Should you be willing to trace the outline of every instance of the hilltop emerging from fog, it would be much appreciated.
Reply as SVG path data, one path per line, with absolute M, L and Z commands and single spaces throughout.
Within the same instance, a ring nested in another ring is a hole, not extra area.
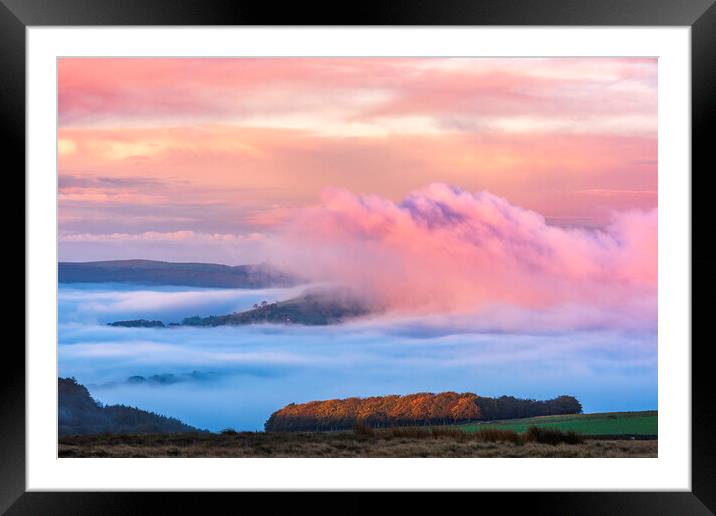
M 169 285 L 214 288 L 254 288 L 289 287 L 301 283 L 298 279 L 282 272 L 266 264 L 233 266 L 207 263 L 180 263 L 137 259 L 131 260 L 97 261 L 91 262 L 58 262 L 58 279 L 60 283 L 130 283 L 150 285 Z
M 108 323 L 109 326 L 122 327 L 163 328 L 167 327 L 188 326 L 212 327 L 230 325 L 261 324 L 298 324 L 314 326 L 337 324 L 358 317 L 370 314 L 373 310 L 364 302 L 353 295 L 350 290 L 341 288 L 317 289 L 308 290 L 298 297 L 282 301 L 269 303 L 265 301 L 256 304 L 250 310 L 223 315 L 211 315 L 207 317 L 196 316 L 184 318 L 180 323 L 164 323 L 158 320 L 148 320 L 144 319 L 117 321 Z
M 282 272 L 266 264 L 233 266 L 202 263 L 179 263 L 145 260 L 118 260 L 114 261 L 78 262 L 59 262 L 58 273 L 60 283 L 130 283 L 144 285 L 168 285 L 213 288 L 240 288 L 253 289 L 297 286 L 300 282 L 298 278 Z M 180 323 L 146 319 L 121 320 L 108 323 L 109 326 L 124 327 L 160 328 L 182 326 L 218 326 L 262 323 L 283 324 L 326 325 L 339 323 L 349 319 L 369 314 L 375 310 L 345 288 L 313 288 L 296 297 L 276 302 L 263 301 L 244 311 L 222 315 L 196 316 L 185 317 Z

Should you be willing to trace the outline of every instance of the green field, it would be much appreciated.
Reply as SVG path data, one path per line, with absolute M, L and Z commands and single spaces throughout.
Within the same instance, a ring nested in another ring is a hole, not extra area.
M 571 430 L 586 435 L 619 435 L 623 434 L 640 435 L 658 435 L 658 411 L 642 411 L 640 412 L 623 412 L 549 416 L 479 423 L 471 423 L 458 426 L 469 432 L 478 431 L 485 428 L 496 428 L 524 432 L 531 426 L 537 426 L 551 428 L 556 428 L 563 431 Z

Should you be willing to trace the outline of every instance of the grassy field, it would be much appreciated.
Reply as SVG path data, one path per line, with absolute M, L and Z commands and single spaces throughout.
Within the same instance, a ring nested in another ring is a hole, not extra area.
M 550 416 L 500 421 L 485 423 L 460 425 L 457 427 L 469 432 L 473 432 L 488 428 L 496 428 L 515 431 L 520 433 L 526 431 L 528 427 L 533 426 L 558 429 L 564 431 L 571 430 L 586 435 L 658 435 L 658 411 L 643 411 L 641 412 L 624 412 Z
M 319 432 L 244 432 L 159 434 L 139 435 L 114 435 L 110 434 L 63 436 L 59 438 L 59 457 L 66 457 L 553 457 L 657 457 L 659 441 L 634 439 L 627 436 L 657 436 L 657 411 L 552 416 L 450 426 L 371 429 L 365 425 L 357 426 L 351 431 Z M 559 441 L 549 440 L 550 435 L 561 436 Z M 586 439 L 580 436 L 594 436 Z
M 350 431 L 337 432 L 306 432 L 284 433 L 243 432 L 232 434 L 209 434 L 193 433 L 169 435 L 114 435 L 70 436 L 59 438 L 59 457 L 291 457 L 331 458 L 336 457 L 450 457 L 547 457 L 552 458 L 657 457 L 658 445 L 657 440 L 588 440 L 581 444 L 546 444 L 534 442 L 519 444 L 508 442 L 486 442 L 459 431 L 463 438 L 447 435 L 435 438 L 396 436 L 386 431 L 367 436 L 358 435 Z M 410 435 L 410 431 L 403 431 L 398 434 Z

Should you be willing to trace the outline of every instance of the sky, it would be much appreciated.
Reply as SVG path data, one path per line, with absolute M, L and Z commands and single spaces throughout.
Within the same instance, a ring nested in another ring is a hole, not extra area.
M 561 251 L 590 245 L 569 233 L 553 234 L 552 228 L 607 231 L 627 225 L 624 213 L 654 213 L 657 205 L 657 63 L 656 59 L 570 58 L 539 59 L 435 58 L 362 58 L 108 59 L 62 58 L 59 63 L 59 260 L 82 261 L 101 259 L 142 258 L 239 264 L 286 258 L 285 239 L 274 238 L 299 220 L 313 224 L 307 210 L 336 210 L 336 199 L 343 199 L 344 207 L 369 198 L 373 217 L 384 217 L 390 205 L 417 214 L 411 198 L 440 202 L 453 191 L 471 195 L 475 206 L 490 204 L 492 196 L 504 200 L 513 212 L 524 210 L 544 219 L 542 236 L 529 239 L 532 244 L 554 246 L 556 240 L 567 240 Z M 582 258 L 606 268 L 605 260 L 591 259 L 600 251 L 582 251 Z M 470 211 L 457 193 L 449 199 Z M 330 247 L 337 241 L 325 238 L 317 244 Z
M 657 59 L 616 58 L 355 58 L 105 59 L 62 58 L 58 65 L 59 260 L 149 259 L 237 264 L 268 262 L 305 280 L 303 287 L 254 291 L 107 285 L 60 285 L 59 369 L 62 376 L 73 375 L 104 403 L 129 403 L 177 417 L 201 427 L 259 429 L 271 412 L 287 403 L 339 397 L 450 390 L 538 398 L 575 394 L 589 411 L 654 409 L 657 403 Z M 308 285 L 343 284 L 372 308 L 371 316 L 331 327 L 261 326 L 156 329 L 107 327 L 107 321 L 145 318 L 174 322 L 188 316 L 228 313 L 247 308 L 260 299 L 278 300 L 296 297 Z M 131 375 L 173 374 L 188 380 L 194 371 L 212 378 L 208 383 L 139 388 L 125 383 Z

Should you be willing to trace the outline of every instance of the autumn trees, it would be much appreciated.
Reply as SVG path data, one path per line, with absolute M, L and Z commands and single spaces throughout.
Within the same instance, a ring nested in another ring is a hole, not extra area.
M 444 425 L 484 419 L 506 419 L 554 414 L 579 413 L 582 409 L 578 401 L 570 396 L 561 396 L 553 400 L 541 401 L 518 399 L 513 397 L 487 398 L 470 393 L 443 392 L 438 394 L 428 393 L 418 393 L 401 396 L 395 395 L 315 401 L 301 404 L 290 404 L 271 415 L 265 426 L 266 431 L 308 431 L 349 429 L 357 422 L 376 428 L 381 427 L 423 425 Z
M 420 393 L 403 396 L 393 395 L 376 397 L 339 399 L 324 401 L 314 401 L 303 404 L 291 404 L 273 414 L 266 424 L 266 429 L 287 431 L 302 430 L 334 430 L 351 428 L 354 423 L 358 421 L 374 427 L 398 426 L 453 423 L 477 418 L 480 410 L 474 402 L 475 395 L 470 393 L 460 394 L 448 392 L 436 395 L 429 393 Z

